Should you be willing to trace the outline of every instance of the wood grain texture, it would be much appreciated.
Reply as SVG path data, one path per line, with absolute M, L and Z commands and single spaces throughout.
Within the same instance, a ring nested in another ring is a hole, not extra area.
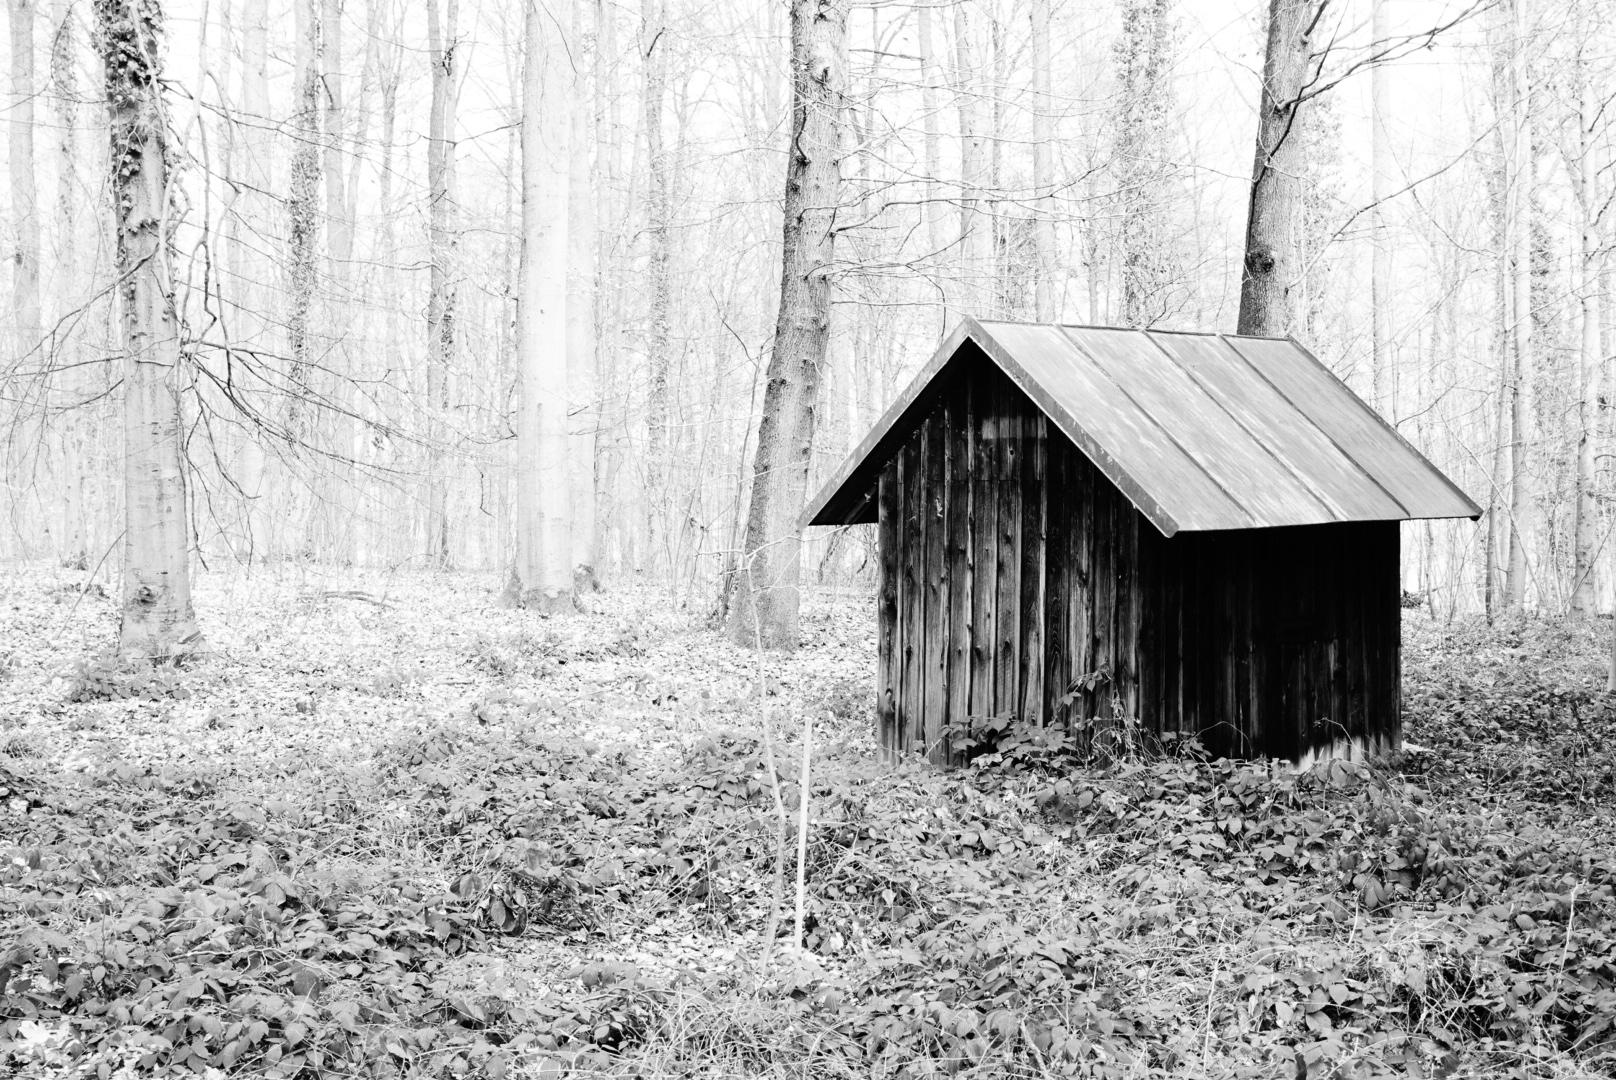
M 886 470 L 876 499 L 882 516 L 878 725 L 883 744 L 908 752 L 926 749 L 937 762 L 954 760 L 943 734 L 951 719 L 1016 714 L 1054 723 L 1112 725 L 1112 699 L 1149 734 L 1179 732 L 1197 737 L 1213 755 L 1295 757 L 1312 752 L 1375 752 L 1397 744 L 1399 715 L 1398 523 L 1352 522 L 1164 535 L 996 369 L 985 367 L 973 377 L 957 379 Z M 1113 676 L 1061 712 L 1060 702 L 1074 680 L 1104 668 Z

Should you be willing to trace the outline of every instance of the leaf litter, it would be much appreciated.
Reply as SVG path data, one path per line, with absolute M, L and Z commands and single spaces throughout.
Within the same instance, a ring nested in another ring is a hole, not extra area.
M 861 594 L 814 593 L 805 605 L 805 647 L 763 665 L 650 587 L 592 594 L 566 619 L 498 609 L 486 578 L 445 573 L 329 574 L 293 567 L 202 575 L 196 601 L 213 653 L 173 668 L 131 669 L 104 654 L 116 628 L 114 604 L 73 572 L 34 565 L 8 575 L 0 610 L 0 1060 L 22 1075 L 513 1076 L 1597 1076 L 1616 1068 L 1612 719 L 1599 665 L 1602 631 L 1544 623 L 1441 628 L 1407 617 L 1407 751 L 1375 766 L 1329 763 L 1296 777 L 1256 764 L 1128 752 L 1100 767 L 1074 743 L 999 722 L 970 769 L 878 764 L 871 737 L 872 609 Z M 800 805 L 794 760 L 805 718 L 815 724 L 803 951 L 784 943 L 760 969 L 771 908 L 789 936 L 793 913 L 771 895 L 778 850 L 796 859 L 795 812 L 781 826 L 760 744 L 764 715 L 772 722 L 783 809 Z

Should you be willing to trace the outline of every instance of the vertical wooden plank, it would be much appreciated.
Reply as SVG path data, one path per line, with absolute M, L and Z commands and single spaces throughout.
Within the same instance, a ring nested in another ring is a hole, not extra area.
M 1068 647 L 1067 605 L 1072 589 L 1069 554 L 1071 533 L 1074 527 L 1073 507 L 1079 500 L 1074 497 L 1070 457 L 1074 450 L 1059 432 L 1050 432 L 1046 440 L 1046 505 L 1044 587 L 1045 602 L 1044 631 L 1044 724 L 1065 723 L 1058 706 L 1070 678 Z
M 996 413 L 1002 425 L 999 452 L 995 465 L 997 521 L 995 628 L 994 652 L 995 714 L 1012 713 L 1019 709 L 1020 584 L 1021 556 L 1021 512 L 1022 402 L 1026 398 L 1006 379 L 999 379 L 994 397 Z
M 946 705 L 948 648 L 947 631 L 948 604 L 944 571 L 944 558 L 947 541 L 947 429 L 953 401 L 949 397 L 924 425 L 922 451 L 924 456 L 925 484 L 924 522 L 925 538 L 925 634 L 921 662 L 924 668 L 924 700 L 921 731 L 926 754 L 935 762 L 944 763 L 943 722 Z
M 1184 656 L 1184 547 L 1179 536 L 1162 542 L 1164 571 L 1163 575 L 1162 628 L 1163 643 L 1162 650 L 1163 702 L 1161 730 L 1179 732 L 1185 731 L 1183 686 Z
M 1116 670 L 1114 648 L 1114 616 L 1117 587 L 1116 570 L 1117 536 L 1116 494 L 1114 488 L 1096 477 L 1088 552 L 1091 587 L 1091 610 L 1088 624 L 1084 629 L 1088 642 L 1088 661 L 1086 670 L 1097 671 L 1103 668 L 1110 672 L 1111 679 L 1089 696 L 1087 715 L 1093 719 L 1096 736 L 1109 729 L 1110 701 L 1118 689 L 1119 674 Z M 1107 737 L 1100 745 L 1109 747 L 1110 741 Z
M 1349 568 L 1353 556 L 1350 546 L 1346 544 L 1347 531 L 1337 526 L 1327 526 L 1322 530 L 1326 539 L 1321 557 L 1320 574 L 1325 585 L 1320 594 L 1322 633 L 1326 635 L 1329 695 L 1328 710 L 1331 723 L 1347 733 L 1349 738 L 1353 735 L 1353 719 L 1348 708 L 1345 637 L 1346 632 L 1345 619 L 1350 599 L 1347 588 Z
M 1140 610 L 1143 597 L 1138 568 L 1139 527 L 1142 517 L 1134 507 L 1123 498 L 1116 502 L 1117 544 L 1115 639 L 1115 654 L 1120 675 L 1118 691 L 1124 715 L 1138 720 L 1141 713 L 1139 655 Z
M 1342 567 L 1345 594 L 1343 638 L 1349 729 L 1366 735 L 1371 721 L 1367 693 L 1366 625 L 1365 612 L 1372 600 L 1367 587 L 1368 581 L 1363 574 L 1361 552 L 1366 541 L 1365 526 L 1358 524 L 1345 524 L 1340 526 L 1348 551 L 1355 553 L 1352 558 L 1344 561 Z
M 1363 611 L 1363 657 L 1366 736 L 1372 738 L 1387 726 L 1384 711 L 1385 683 L 1381 641 L 1381 628 L 1384 621 L 1383 608 L 1383 595 L 1390 587 L 1384 579 L 1384 570 L 1380 559 L 1373 557 L 1380 536 L 1371 522 L 1359 526 L 1363 547 L 1358 559 L 1361 587 L 1364 594 Z
M 994 715 L 994 666 L 997 540 L 996 463 L 999 451 L 1000 425 L 995 409 L 994 385 L 1003 377 L 995 369 L 983 373 L 973 397 L 975 440 L 970 481 L 972 594 L 971 599 L 971 682 L 969 698 L 970 716 L 981 718 Z
M 1400 562 L 1401 528 L 1399 522 L 1388 522 L 1383 524 L 1387 532 L 1385 557 L 1388 582 L 1388 618 L 1382 648 L 1387 684 L 1386 707 L 1388 720 L 1378 739 L 1379 752 L 1383 753 L 1402 745 L 1401 715 L 1401 624 L 1402 620 Z
M 1134 665 L 1137 672 L 1138 698 L 1137 715 L 1144 731 L 1159 740 L 1163 715 L 1164 681 L 1162 677 L 1163 628 L 1164 622 L 1162 607 L 1164 594 L 1162 546 L 1166 541 L 1148 521 L 1138 521 L 1135 526 L 1137 549 L 1135 565 L 1137 605 L 1135 609 L 1136 643 L 1134 650 Z
M 949 723 L 957 724 L 969 717 L 972 655 L 971 597 L 974 585 L 971 563 L 971 478 L 974 467 L 975 379 L 962 378 L 955 396 L 956 408 L 949 420 L 949 505 L 947 571 L 950 579 L 948 595 L 949 611 L 948 621 L 949 645 L 947 696 Z
M 918 663 L 923 633 L 922 588 L 920 558 L 920 510 L 921 472 L 918 439 L 910 439 L 900 454 L 900 493 L 904 526 L 901 532 L 900 581 L 901 665 L 896 723 L 902 751 L 908 754 L 919 749 L 916 743 L 916 724 L 921 706 L 923 674 Z
M 898 464 L 894 461 L 883 468 L 878 484 L 877 500 L 878 506 L 878 555 L 880 579 L 878 598 L 877 706 L 877 738 L 883 761 L 891 761 L 898 744 L 896 720 L 897 688 L 896 674 L 900 666 L 895 662 L 898 638 L 899 546 L 899 492 Z
M 1067 676 L 1067 684 L 1095 670 L 1092 635 L 1092 617 L 1096 584 L 1093 569 L 1093 538 L 1096 527 L 1096 507 L 1101 495 L 1101 481 L 1088 457 L 1074 451 L 1070 458 L 1074 466 L 1070 497 L 1074 500 L 1074 527 L 1068 535 L 1068 575 L 1072 588 L 1067 607 L 1069 670 Z M 1093 695 L 1086 693 L 1075 698 L 1070 706 L 1070 719 L 1081 722 L 1093 716 Z
M 1020 480 L 1022 503 L 1020 630 L 1018 711 L 1026 719 L 1042 724 L 1043 710 L 1045 553 L 1047 541 L 1047 519 L 1046 480 L 1048 439 L 1046 419 L 1041 411 L 1025 402 L 1026 418 L 1023 423 L 1022 474 Z

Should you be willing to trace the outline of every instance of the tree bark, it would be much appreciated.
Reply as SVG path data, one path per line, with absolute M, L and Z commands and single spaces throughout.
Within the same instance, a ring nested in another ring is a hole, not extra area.
M 646 488 L 646 544 L 643 561 L 647 569 L 655 565 L 662 510 L 668 498 L 665 488 L 669 464 L 666 427 L 669 409 L 670 334 L 671 301 L 670 250 L 671 181 L 664 143 L 663 112 L 666 87 L 668 38 L 662 0 L 643 0 L 641 41 L 643 74 L 642 102 L 648 177 L 646 220 L 648 240 L 648 317 L 646 351 L 648 366 Z
M 40 222 L 38 213 L 34 147 L 35 113 L 34 0 L 9 0 L 8 10 L 11 45 L 10 86 L 12 98 L 8 112 L 8 168 L 11 187 L 10 199 L 17 245 L 9 260 L 13 265 L 12 307 L 17 341 L 15 355 L 24 356 L 41 346 L 40 273 Z
M 754 478 L 744 548 L 746 561 L 737 580 L 737 598 L 731 609 L 729 631 L 736 642 L 792 651 L 799 641 L 801 534 L 797 519 L 806 497 L 822 369 L 826 360 L 830 319 L 830 269 L 834 255 L 835 208 L 841 195 L 840 133 L 846 78 L 847 0 L 791 0 L 791 22 L 793 103 L 785 189 L 781 297 L 754 462 Z
M 1050 40 L 1050 0 L 1031 0 L 1030 11 L 1032 41 L 1033 119 L 1032 175 L 1034 227 L 1033 237 L 1037 269 L 1035 300 L 1035 318 L 1042 324 L 1057 319 L 1059 298 L 1056 289 L 1056 268 L 1052 154 L 1053 146 Z
M 159 38 L 161 13 L 157 0 L 97 0 L 95 8 L 105 69 L 111 143 L 110 178 L 115 229 L 118 314 L 123 355 L 126 525 L 120 651 L 129 656 L 162 659 L 205 647 L 193 613 L 188 572 L 188 505 L 180 452 L 179 341 L 169 260 L 170 208 L 165 156 L 167 127 L 162 101 Z
M 426 0 L 432 92 L 428 150 L 430 276 L 427 321 L 428 345 L 427 385 L 433 441 L 437 442 L 429 468 L 427 553 L 434 565 L 446 568 L 451 562 L 447 480 L 442 443 L 449 437 L 442 420 L 449 407 L 449 379 L 456 352 L 457 284 L 457 257 L 455 169 L 456 100 L 458 88 L 456 70 L 458 0 L 448 0 L 441 19 L 438 0 Z
M 595 444 L 599 425 L 600 411 L 597 381 L 596 298 L 596 205 L 590 153 L 592 100 L 590 75 L 580 58 L 589 18 L 588 0 L 572 0 L 574 56 L 569 147 L 566 349 L 567 394 L 569 401 L 569 436 L 571 560 L 575 588 L 594 590 L 596 583 L 596 534 Z M 593 52 L 594 64 L 602 63 L 598 42 Z
M 1532 436 L 1530 394 L 1532 372 L 1532 190 L 1534 182 L 1534 156 L 1524 0 L 1512 0 L 1509 10 L 1513 50 L 1509 66 L 1510 152 L 1509 220 L 1513 266 L 1511 321 L 1512 363 L 1510 395 L 1510 540 L 1506 579 L 1506 595 L 1509 606 L 1520 609 L 1526 603 L 1532 506 L 1527 474 L 1528 451 Z
M 1372 126 L 1371 135 L 1372 196 L 1371 216 L 1372 256 L 1371 280 L 1372 332 L 1372 371 L 1374 406 L 1385 416 L 1394 418 L 1393 397 L 1391 319 L 1392 297 L 1391 288 L 1392 250 L 1387 230 L 1387 204 L 1394 190 L 1391 155 L 1387 127 L 1392 114 L 1390 73 L 1385 63 L 1375 63 L 1371 71 Z M 1390 38 L 1390 0 L 1372 0 L 1372 48 L 1377 52 L 1384 51 Z
M 522 382 L 518 440 L 518 575 L 522 605 L 551 613 L 570 609 L 573 581 L 569 526 L 570 496 L 568 397 L 569 333 L 569 207 L 571 106 L 569 100 L 573 80 L 567 47 L 552 15 L 533 0 L 526 3 L 527 48 L 523 78 L 522 127 L 522 214 L 523 244 L 519 277 L 519 360 Z
M 54 271 L 57 286 L 54 291 L 62 315 L 79 309 L 88 293 L 79 282 L 76 235 L 78 190 L 77 133 L 78 121 L 77 40 L 72 9 L 67 0 L 53 0 L 51 22 L 50 78 L 56 123 L 58 129 L 56 214 L 58 235 Z M 64 564 L 82 569 L 88 569 L 89 526 L 85 503 L 86 474 L 85 451 L 88 424 L 79 405 L 91 394 L 79 363 L 79 333 L 75 321 L 63 325 L 57 347 L 57 363 L 68 372 L 65 382 L 73 410 L 67 417 L 63 434 Z
M 1299 100 L 1308 76 L 1311 35 L 1325 0 L 1271 0 L 1252 181 L 1250 188 L 1238 334 L 1281 337 L 1289 333 L 1294 316 L 1290 292 L 1297 273 L 1291 235 L 1299 204 L 1299 177 L 1304 163 L 1299 118 L 1304 105 Z
M 930 252 L 929 261 L 932 265 L 938 292 L 941 298 L 938 337 L 947 334 L 953 314 L 951 308 L 954 291 L 949 280 L 951 276 L 944 263 L 944 253 L 950 244 L 945 235 L 943 207 L 939 198 L 941 175 L 941 143 L 937 86 L 937 65 L 932 36 L 932 0 L 921 0 L 916 7 L 923 122 L 923 148 L 925 167 L 924 190 L 924 208 Z
M 975 65 L 972 29 L 966 4 L 955 5 L 954 17 L 956 70 L 954 91 L 959 124 L 961 161 L 958 264 L 960 314 L 989 317 L 988 298 L 991 294 L 992 238 L 991 225 L 981 212 L 982 191 L 988 163 L 980 113 L 978 80 Z
M 1567 163 L 1581 219 L 1578 262 L 1580 293 L 1580 376 L 1579 380 L 1573 582 L 1571 609 L 1576 615 L 1591 616 L 1596 612 L 1594 565 L 1598 552 L 1598 508 L 1595 496 L 1599 401 L 1601 385 L 1602 257 L 1599 221 L 1602 206 L 1596 150 L 1599 119 L 1588 50 L 1595 30 L 1590 18 L 1575 64 L 1577 112 L 1572 118 L 1578 129 L 1577 161 Z
M 317 285 L 317 254 L 320 232 L 319 216 L 320 148 L 320 98 L 322 55 L 322 38 L 319 0 L 298 0 L 293 118 L 294 139 L 288 207 L 289 283 L 288 341 L 291 355 L 290 384 L 286 408 L 286 431 L 295 441 L 308 438 L 305 410 L 312 350 L 310 318 Z

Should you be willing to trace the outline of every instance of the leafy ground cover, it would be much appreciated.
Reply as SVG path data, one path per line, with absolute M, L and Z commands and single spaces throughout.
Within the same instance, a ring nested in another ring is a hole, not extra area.
M 804 650 L 763 667 L 653 589 L 627 588 L 589 598 L 590 612 L 559 620 L 497 609 L 490 580 L 445 574 L 330 576 L 297 569 L 204 576 L 197 601 L 214 653 L 175 669 L 131 670 L 101 656 L 115 620 L 108 598 L 71 571 L 28 566 L 0 576 L 0 1066 L 25 1075 L 814 1076 L 1604 1076 L 1616 1071 L 1616 731 L 1600 665 L 1608 625 L 1435 626 L 1416 610 L 1405 621 L 1408 751 L 1375 766 L 1326 765 L 1296 777 L 1251 764 L 1135 756 L 1100 769 L 1013 726 L 994 733 L 994 766 L 952 772 L 877 765 L 868 735 L 874 627 L 867 598 L 842 592 L 811 599 Z M 792 873 L 803 719 L 814 719 L 804 954 L 763 946 L 771 925 L 791 926 L 778 875 Z M 770 723 L 780 804 L 759 738 Z

